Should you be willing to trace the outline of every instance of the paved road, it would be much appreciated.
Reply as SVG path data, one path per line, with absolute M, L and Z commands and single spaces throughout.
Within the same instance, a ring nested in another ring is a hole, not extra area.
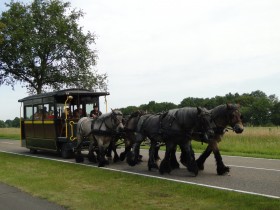
M 143 150 L 141 152 L 144 157 L 142 163 L 131 168 L 126 162 L 112 163 L 107 167 L 103 169 L 108 170 L 118 170 L 130 173 L 142 174 L 148 176 L 176 181 L 183 183 L 193 184 L 225 190 L 235 191 L 245 193 L 253 194 L 280 199 L 280 160 L 241 157 L 223 156 L 224 163 L 232 168 L 230 174 L 223 176 L 218 176 L 216 173 L 215 161 L 212 154 L 206 162 L 204 171 L 200 171 L 197 177 L 191 176 L 183 166 L 179 169 L 173 171 L 169 174 L 160 175 L 157 170 L 148 171 L 147 166 L 147 151 Z M 31 155 L 28 149 L 20 147 L 20 142 L 18 141 L 0 140 L 0 151 L 4 151 L 43 158 L 53 159 L 59 161 L 63 161 L 76 162 L 72 159 L 66 160 L 59 157 L 55 154 L 43 152 L 35 155 Z M 95 167 L 97 166 L 87 162 L 84 162 L 89 166 Z M 164 154 L 160 154 L 162 158 Z
M 23 192 L 18 189 L 14 187 L 12 187 L 2 183 L 0 183 L 0 205 L 1 205 L 0 209 L 3 210 L 62 210 L 66 209 L 62 207 L 53 203 L 49 202 L 46 200 L 35 197 Z

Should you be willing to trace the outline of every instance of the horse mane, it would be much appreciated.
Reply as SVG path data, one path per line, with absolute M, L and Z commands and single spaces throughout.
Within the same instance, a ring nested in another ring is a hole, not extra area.
M 214 120 L 217 119 L 223 119 L 223 120 L 227 119 L 227 116 L 229 112 L 234 111 L 238 109 L 239 109 L 240 105 L 239 104 L 225 103 L 227 104 L 222 104 L 217 106 L 210 110 L 212 117 Z M 226 126 L 225 124 L 224 126 Z

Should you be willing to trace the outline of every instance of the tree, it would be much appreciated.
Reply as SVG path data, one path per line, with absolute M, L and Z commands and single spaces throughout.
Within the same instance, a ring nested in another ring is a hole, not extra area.
M 16 116 L 12 122 L 12 127 L 18 128 L 19 126 L 20 128 L 20 118 L 17 117 Z
M 0 128 L 5 128 L 6 126 L 5 122 L 2 120 L 0 120 Z
M 278 103 L 274 104 L 273 109 L 272 107 L 271 119 L 272 123 L 279 126 L 280 124 L 280 102 L 276 102 Z
M 0 19 L 0 42 L 0 65 L 0 85 L 5 84 L 13 87 L 18 81 L 31 93 L 40 93 L 50 89 L 56 90 L 66 87 L 75 87 L 91 89 L 106 89 L 107 74 L 98 74 L 96 70 L 91 69 L 96 63 L 97 56 L 96 51 L 91 49 L 91 45 L 95 42 L 95 35 L 89 32 L 83 34 L 83 28 L 78 26 L 78 20 L 85 14 L 80 10 L 70 10 L 70 2 L 63 3 L 59 0 L 34 0 L 31 4 L 26 4 L 11 1 L 11 3 L 6 5 L 9 9 L 1 14 Z

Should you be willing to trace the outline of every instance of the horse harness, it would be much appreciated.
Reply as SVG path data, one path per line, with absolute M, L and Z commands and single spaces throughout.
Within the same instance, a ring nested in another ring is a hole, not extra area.
M 91 132 L 93 135 L 110 136 L 116 136 L 120 133 L 114 130 L 120 125 L 118 124 L 122 123 L 117 117 L 118 115 L 122 116 L 122 114 L 115 113 L 111 113 L 110 115 L 103 118 L 98 117 L 93 120 L 91 126 Z M 106 122 L 109 117 L 111 121 L 112 126 L 113 124 L 114 126 L 113 120 L 117 121 L 116 125 L 113 127 L 108 126 L 108 124 Z M 101 122 L 98 129 L 94 129 L 94 124 L 101 119 Z M 101 130 L 101 128 L 103 124 L 104 124 L 107 130 Z

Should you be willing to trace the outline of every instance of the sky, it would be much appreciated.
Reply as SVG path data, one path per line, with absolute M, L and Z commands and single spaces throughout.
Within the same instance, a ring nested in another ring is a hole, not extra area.
M 90 31 L 96 35 L 96 43 L 92 48 L 97 50 L 98 56 L 97 64 L 94 68 L 100 73 L 108 73 L 108 87 L 110 95 L 107 99 L 109 108 L 121 108 L 129 106 L 138 106 L 142 104 L 147 104 L 151 101 L 159 102 L 171 102 L 178 105 L 185 97 L 211 98 L 217 96 L 223 96 L 229 93 L 250 93 L 259 89 L 268 95 L 275 94 L 279 99 L 280 95 L 280 0 L 210 0 L 143 0 L 139 1 L 133 0 L 71 0 L 71 7 L 83 10 L 85 14 L 78 24 L 83 27 L 85 32 Z M 27 96 L 26 90 L 18 84 L 13 91 L 11 87 L 1 85 L 0 90 L 1 99 L 0 110 L 6 110 L 0 113 L 0 120 L 13 119 L 19 116 L 20 104 L 17 100 Z M 104 99 L 101 98 L 101 111 L 105 111 Z M 3 0 L 0 4 L 0 12 L 5 11 Z M 20 2 L 31 2 L 26 0 Z

